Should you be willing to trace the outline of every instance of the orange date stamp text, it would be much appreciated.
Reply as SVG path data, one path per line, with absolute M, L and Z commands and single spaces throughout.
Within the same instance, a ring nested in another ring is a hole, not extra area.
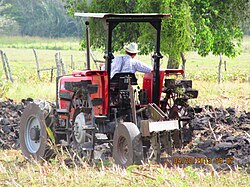
M 215 164 L 224 164 L 224 163 L 229 165 L 233 165 L 234 163 L 234 158 L 232 157 L 223 158 L 221 157 L 212 158 L 202 157 L 174 157 L 173 159 L 173 163 L 176 164 L 187 164 L 191 165 L 194 164 L 202 165 Z

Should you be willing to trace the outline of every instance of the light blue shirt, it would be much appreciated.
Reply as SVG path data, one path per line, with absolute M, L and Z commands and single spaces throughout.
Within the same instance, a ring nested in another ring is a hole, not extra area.
M 150 73 L 152 70 L 153 69 L 149 66 L 145 64 L 138 60 L 137 60 L 126 54 L 127 55 L 115 57 L 112 62 L 111 65 L 111 79 L 116 73 L 127 72 L 134 73 L 137 71 L 144 73 Z

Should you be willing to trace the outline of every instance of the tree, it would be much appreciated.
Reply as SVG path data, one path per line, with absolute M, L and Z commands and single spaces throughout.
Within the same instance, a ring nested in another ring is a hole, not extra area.
M 190 49 L 191 41 L 191 30 L 189 26 L 190 19 L 189 8 L 187 1 L 178 2 L 174 2 L 158 0 L 150 0 L 146 1 L 140 0 L 93 0 L 89 6 L 77 6 L 76 0 L 67 0 L 67 6 L 71 13 L 74 12 L 101 12 L 124 13 L 146 12 L 151 13 L 167 13 L 171 12 L 173 15 L 173 19 L 164 20 L 162 31 L 162 52 L 168 56 L 169 56 L 169 67 L 175 68 L 179 66 L 180 52 L 185 50 Z M 134 23 L 129 24 L 120 24 L 115 28 L 115 32 L 113 34 L 113 47 L 114 51 L 121 50 L 125 43 L 133 41 L 138 42 L 142 53 L 147 54 L 154 50 L 155 40 L 154 41 L 155 30 L 149 25 Z M 92 20 L 90 25 L 91 31 L 91 43 L 93 47 L 99 48 L 104 46 L 105 36 L 102 24 Z
M 161 50 L 164 54 L 168 56 L 168 68 L 178 68 L 180 60 L 180 53 L 185 52 L 191 49 L 192 39 L 191 41 L 192 30 L 191 32 L 192 21 L 190 13 L 190 8 L 187 0 L 182 1 L 160 0 L 150 0 L 146 1 L 142 0 L 139 0 L 138 8 L 138 12 L 146 11 L 149 12 L 168 13 L 172 13 L 172 18 L 164 20 L 162 26 L 162 35 Z M 144 44 L 143 47 L 145 50 L 153 47 L 153 43 L 152 36 L 148 37 L 148 29 L 143 29 L 143 35 L 139 38 L 140 42 Z
M 10 6 L 9 4 L 4 4 L 1 0 L 0 3 L 0 34 L 5 34 L 9 33 L 13 34 L 17 34 L 19 29 L 16 23 L 13 19 L 9 17 L 4 13 Z
M 127 13 L 135 12 L 135 6 L 133 6 L 133 3 L 136 3 L 136 0 L 113 0 L 109 1 L 103 0 L 93 0 L 88 3 L 83 1 L 79 4 L 77 0 L 66 0 L 66 6 L 69 10 L 69 14 L 73 15 L 75 11 L 76 12 L 103 12 L 122 13 L 129 12 Z M 138 38 L 139 30 L 139 24 L 132 23 L 127 25 L 119 24 L 115 29 L 113 35 L 113 42 L 114 40 L 113 47 L 114 51 L 121 50 L 124 45 L 124 43 L 134 41 Z M 105 46 L 105 42 L 106 34 L 104 30 L 102 22 L 91 19 L 90 22 L 91 42 L 91 46 L 95 48 L 102 48 Z M 85 38 L 84 37 L 82 43 L 84 48 L 84 42 Z
M 4 6 L 9 5 L 2 13 L 18 23 L 20 28 L 20 34 L 23 35 L 36 36 L 49 37 L 53 37 L 78 36 L 81 32 L 81 28 L 77 22 L 76 19 L 66 15 L 66 11 L 63 6 L 62 2 L 59 0 L 3 0 L 2 2 Z
M 223 54 L 229 57 L 233 57 L 239 54 L 240 45 L 243 33 L 241 27 L 242 23 L 249 18 L 250 6 L 249 0 L 227 0 L 223 1 L 213 0 L 131 0 L 93 0 L 90 4 L 85 3 L 86 6 L 78 6 L 77 0 L 65 0 L 71 12 L 103 12 L 122 13 L 145 12 L 166 13 L 170 13 L 173 15 L 172 19 L 166 20 L 163 22 L 162 31 L 162 52 L 169 56 L 168 68 L 176 68 L 179 66 L 180 58 L 180 52 L 184 52 L 190 50 L 191 47 L 196 50 L 197 50 L 200 55 L 205 56 L 211 52 L 216 55 Z M 134 32 L 131 32 L 130 28 L 123 28 L 119 26 L 116 31 L 114 38 L 115 43 L 114 50 L 120 50 L 124 41 L 134 40 L 140 43 L 142 50 L 144 54 L 148 53 L 152 50 L 153 42 L 152 38 L 154 33 L 150 31 L 148 26 L 132 25 Z M 102 25 L 98 25 L 99 23 L 93 21 L 91 24 L 92 46 L 99 47 L 105 43 L 103 43 L 105 35 L 103 34 Z
M 234 57 L 240 53 L 240 48 L 243 34 L 241 24 L 245 22 L 249 17 L 250 9 L 250 5 L 249 0 L 226 0 L 222 1 L 214 0 L 190 0 L 191 10 L 191 14 L 195 24 L 194 31 L 194 39 L 193 43 L 195 48 L 201 56 L 206 56 L 211 52 L 215 55 L 219 55 L 220 53 L 229 57 Z

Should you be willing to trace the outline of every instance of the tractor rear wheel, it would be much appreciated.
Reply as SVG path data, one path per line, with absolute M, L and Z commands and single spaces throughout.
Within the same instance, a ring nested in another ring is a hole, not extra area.
M 115 161 L 115 163 L 123 167 L 126 167 L 132 164 L 141 164 L 143 159 L 143 150 L 141 136 L 140 132 L 138 128 L 134 123 L 128 122 L 123 122 L 125 123 L 118 124 L 118 125 L 115 130 L 113 144 L 113 157 Z
M 48 107 L 50 107 L 48 103 L 42 106 L 45 108 L 40 107 L 36 104 L 34 103 L 30 103 L 25 109 L 21 117 L 20 126 L 19 136 L 20 140 L 20 144 L 21 150 L 24 156 L 29 159 L 34 159 L 38 161 L 45 159 L 46 160 L 50 158 L 52 156 L 53 152 L 48 144 L 48 135 L 46 129 L 46 121 L 48 122 L 49 115 L 49 111 Z

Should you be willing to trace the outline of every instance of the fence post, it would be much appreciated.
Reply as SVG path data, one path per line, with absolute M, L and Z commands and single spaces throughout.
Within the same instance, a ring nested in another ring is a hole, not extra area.
M 221 73 L 222 59 L 222 53 L 219 54 L 220 59 L 218 67 L 218 82 L 220 85 L 221 79 Z
M 55 57 L 56 64 L 57 72 L 57 76 L 60 76 L 61 74 L 61 70 L 60 66 L 59 57 L 60 56 L 58 52 L 56 52 Z
M 4 56 L 4 52 L 1 50 L 0 49 L 1 57 L 3 65 L 4 73 L 5 71 L 6 80 L 10 80 L 9 79 L 6 66 Z
M 38 79 L 41 80 L 40 75 L 40 70 L 39 63 L 36 51 L 34 48 L 33 50 L 35 57 L 37 69 Z
M 59 61 L 60 59 L 60 63 L 62 70 L 62 75 L 65 75 L 66 73 L 64 64 L 62 59 L 60 57 Z
M 14 81 L 12 77 L 12 74 L 10 66 L 8 60 L 6 53 L 2 54 L 4 55 L 5 63 L 6 65 L 7 63 L 7 70 L 9 74 L 10 81 L 13 83 Z
M 74 70 L 75 69 L 74 58 L 73 60 L 73 55 L 71 55 L 71 69 Z
M 52 65 L 51 72 L 51 77 L 50 82 L 52 82 L 53 78 L 53 73 L 54 67 Z

